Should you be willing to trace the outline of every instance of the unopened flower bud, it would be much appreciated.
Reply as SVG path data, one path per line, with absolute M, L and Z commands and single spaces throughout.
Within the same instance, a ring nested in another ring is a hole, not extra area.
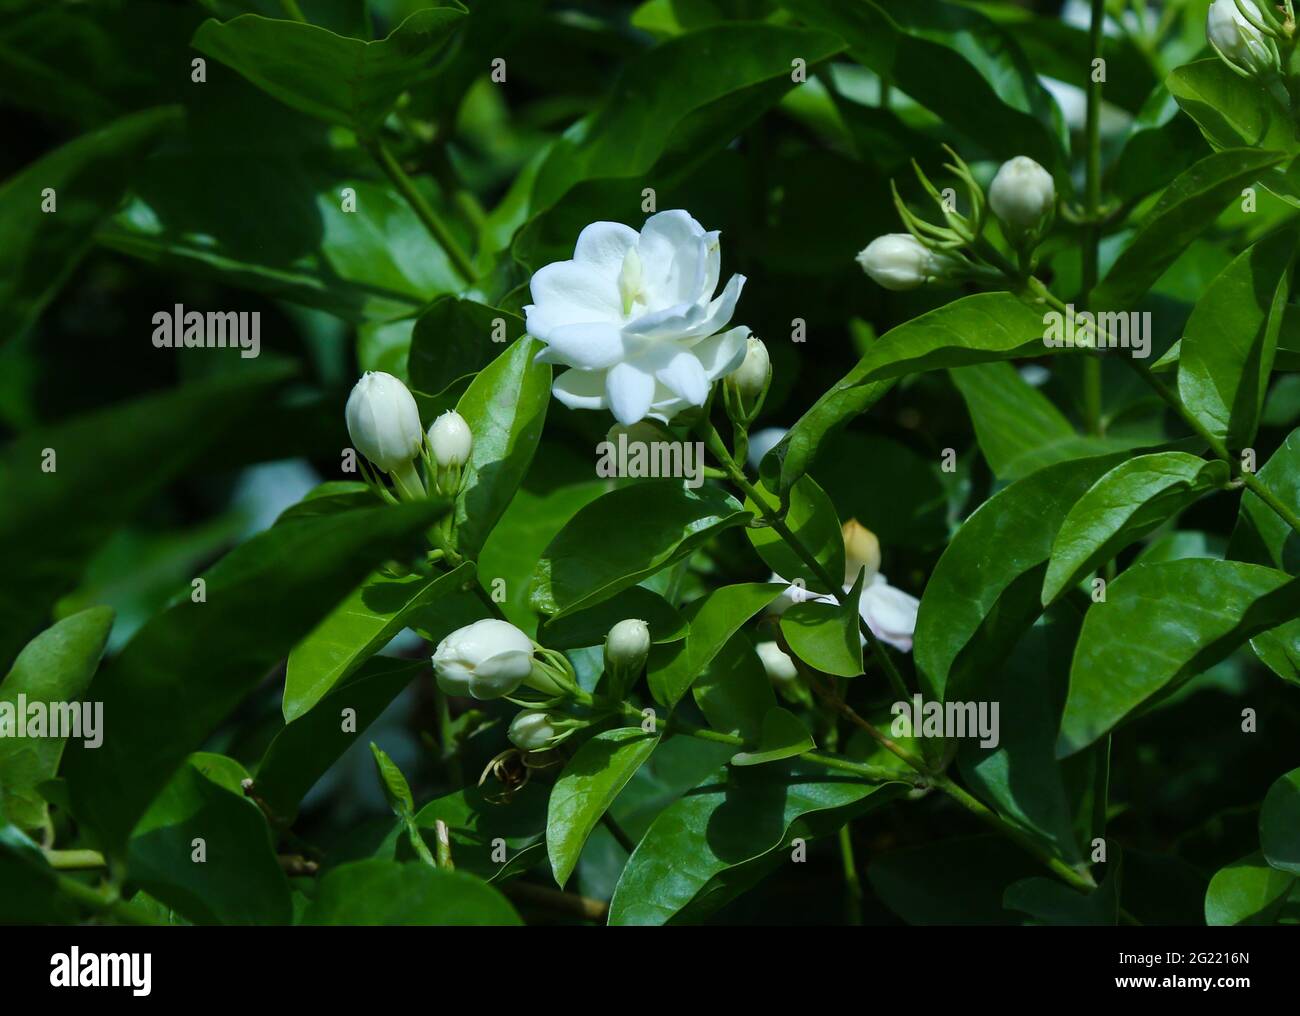
M 510 725 L 507 736 L 514 745 L 524 751 L 538 751 L 552 746 L 561 737 L 561 732 L 552 716 L 544 711 L 536 710 L 525 710 L 518 713 Z
M 614 698 L 622 698 L 640 674 L 647 660 L 651 644 L 649 629 L 646 623 L 639 619 L 626 619 L 615 624 L 607 635 L 604 652 L 605 666 L 611 682 L 610 691 Z
M 1242 14 L 1234 0 L 1214 0 L 1208 11 L 1206 29 L 1207 39 L 1221 59 L 1238 71 L 1247 75 L 1272 76 L 1279 72 L 1280 60 L 1275 43 Z M 1256 16 L 1255 20 L 1266 25 L 1269 20 L 1261 13 L 1259 5 L 1252 0 L 1242 0 Z
M 446 694 L 486 700 L 511 695 L 532 673 L 534 668 L 533 643 L 527 634 L 508 622 L 495 619 L 483 619 L 453 632 L 440 642 L 432 658 L 438 684 Z
M 771 368 L 768 351 L 764 343 L 752 334 L 747 340 L 747 352 L 739 368 L 730 377 L 740 395 L 748 402 L 752 402 L 764 393 L 768 385 Z
M 863 569 L 867 571 L 865 582 L 869 582 L 879 570 L 881 562 L 881 552 L 878 538 L 872 531 L 863 526 L 854 519 L 849 519 L 842 526 L 846 562 L 845 573 L 845 585 L 851 587 Z
M 349 434 L 354 447 L 384 473 L 405 472 L 419 452 L 424 436 L 416 403 L 409 390 L 398 378 L 383 372 L 366 372 L 353 388 L 346 405 L 345 414 Z
M 795 663 L 779 646 L 775 641 L 765 641 L 757 644 L 756 651 L 769 679 L 775 682 L 783 683 L 797 679 L 798 673 Z
M 454 410 L 450 410 L 439 416 L 429 429 L 428 436 L 430 445 L 436 464 L 440 467 L 461 467 L 468 461 L 472 447 L 473 438 L 469 426 L 461 415 Z
M 926 283 L 946 278 L 957 265 L 953 259 L 933 252 L 907 232 L 879 236 L 857 255 L 857 261 L 863 269 L 876 283 L 889 290 L 900 291 L 915 289 Z
M 1051 176 L 1040 164 L 1027 156 L 1018 156 L 1002 164 L 989 189 L 989 204 L 1013 239 L 1040 234 L 1053 215 L 1056 196 L 1054 182 Z

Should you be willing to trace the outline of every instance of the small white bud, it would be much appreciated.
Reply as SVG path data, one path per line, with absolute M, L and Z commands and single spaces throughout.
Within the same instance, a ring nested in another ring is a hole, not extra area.
M 851 517 L 842 527 L 846 561 L 845 585 L 851 587 L 862 570 L 868 571 L 863 585 L 870 583 L 879 570 L 881 562 L 881 552 L 878 537 L 870 530 L 863 526 Z
M 779 646 L 775 641 L 765 641 L 757 644 L 756 651 L 769 679 L 775 682 L 782 683 L 794 680 L 799 674 L 793 661 Z
M 537 751 L 551 746 L 561 734 L 549 713 L 537 710 L 525 710 L 518 713 L 510 725 L 507 736 L 514 745 L 524 751 Z
M 1000 221 L 1007 227 L 1013 238 L 1040 232 L 1051 218 L 1055 207 L 1056 193 L 1052 176 L 1039 164 L 1027 156 L 1018 156 L 1002 164 L 989 189 L 989 204 Z
M 397 378 L 385 372 L 367 372 L 355 385 L 346 404 L 345 415 L 351 441 L 358 451 L 386 473 L 404 470 L 420 451 L 424 436 L 416 403 L 408 388 Z
M 857 262 L 876 283 L 889 290 L 900 291 L 915 289 L 926 283 L 946 277 L 957 264 L 953 259 L 934 253 L 908 233 L 895 233 L 878 237 L 856 256 Z
M 606 666 L 626 668 L 632 671 L 639 671 L 644 664 L 649 652 L 651 642 L 648 626 L 642 619 L 626 619 L 615 624 L 608 633 L 605 648 Z
M 1239 71 L 1252 75 L 1270 75 L 1278 71 L 1280 63 L 1275 43 L 1244 18 L 1234 0 L 1214 0 L 1208 11 L 1206 29 L 1207 39 L 1220 58 Z M 1258 16 L 1260 23 L 1267 23 L 1267 19 L 1259 12 L 1259 5 L 1252 0 L 1243 0 Z
M 472 447 L 473 439 L 469 426 L 461 415 L 454 410 L 450 410 L 439 416 L 428 430 L 428 438 L 436 464 L 441 467 L 462 466 L 468 461 Z
M 750 402 L 758 398 L 767 388 L 771 370 L 769 354 L 764 343 L 752 334 L 747 340 L 747 352 L 739 368 L 730 376 L 740 396 Z
M 510 695 L 532 674 L 534 667 L 532 640 L 523 631 L 505 621 L 494 619 L 483 619 L 453 632 L 440 642 L 432 658 L 438 684 L 446 694 L 486 700 Z

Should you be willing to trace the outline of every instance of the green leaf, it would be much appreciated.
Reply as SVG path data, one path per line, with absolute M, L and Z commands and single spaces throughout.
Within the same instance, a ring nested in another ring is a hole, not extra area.
M 1294 573 L 1300 570 L 1300 538 L 1281 517 L 1254 494 L 1247 490 L 1242 495 L 1238 519 L 1229 544 L 1229 556 L 1262 564 L 1266 564 Z M 1300 428 L 1291 432 L 1257 474 L 1258 481 L 1285 504 L 1300 504 Z
M 47 861 L 40 848 L 16 827 L 0 816 L 0 882 L 6 889 L 0 896 L 0 920 L 6 924 L 66 924 L 74 922 L 77 915 L 70 903 L 59 891 L 57 874 Z
M 1300 768 L 1296 768 L 1278 778 L 1271 786 L 1263 801 L 1259 818 L 1261 851 L 1268 864 L 1275 869 L 1300 876 Z
M 914 642 L 914 659 L 926 690 L 932 697 L 943 699 L 947 688 L 998 665 L 1042 610 L 1040 594 L 1054 538 L 1072 504 L 1102 475 L 1120 460 L 1119 455 L 1070 461 L 1045 468 L 1010 485 L 982 504 L 962 525 L 932 571 L 920 604 Z
M 1205 922 L 1211 926 L 1246 925 L 1269 925 L 1273 924 L 1295 882 L 1295 875 L 1269 867 L 1260 853 L 1255 852 L 1219 870 L 1211 880 L 1205 899 Z
M 73 742 L 64 764 L 76 816 L 111 854 L 120 851 L 128 833 L 173 772 L 308 630 L 378 562 L 413 545 L 432 521 L 438 506 L 423 503 L 350 512 L 280 523 L 232 551 L 204 574 L 206 601 L 185 598 L 151 619 L 94 681 L 91 691 L 113 723 L 112 734 L 99 749 L 87 750 Z
M 1115 261 L 1093 296 L 1093 305 L 1111 310 L 1121 310 L 1133 304 L 1157 281 L 1194 239 L 1207 229 L 1230 202 L 1239 196 L 1242 189 L 1256 180 L 1267 170 L 1278 165 L 1285 158 L 1280 152 L 1249 149 L 1232 149 L 1211 154 L 1180 174 L 1167 188 L 1139 227 L 1137 233 Z
M 1122 463 L 1105 474 L 1072 505 L 1056 536 L 1042 590 L 1042 605 L 1053 603 L 1100 566 L 1114 557 L 1125 547 L 1141 539 L 1207 493 L 1225 486 L 1230 478 L 1227 464 L 1221 461 L 1208 461 L 1185 452 L 1163 452 L 1139 456 Z
M 777 704 L 771 683 L 748 636 L 739 631 L 727 642 L 692 685 L 692 693 L 696 703 L 714 730 L 737 734 L 755 743 L 761 735 L 763 722 L 766 716 Z
M 1108 877 L 1099 888 L 1085 894 L 1056 880 L 1040 876 L 1036 876 L 1013 883 L 1004 893 L 1003 904 L 1006 909 L 1023 912 L 1044 925 L 1055 926 L 1114 926 L 1118 924 L 1120 902 L 1119 893 L 1120 877 L 1117 872 Z
M 253 925 L 290 923 L 291 909 L 288 882 L 276 858 L 272 838 L 265 819 L 255 804 L 204 774 L 215 758 L 229 765 L 231 760 L 196 754 L 173 775 L 134 830 L 128 849 L 128 871 L 131 881 L 197 924 Z
M 20 437 L 0 454 L 0 559 L 6 562 L 0 581 L 0 667 L 7 663 L 46 620 L 52 603 L 76 584 L 90 556 L 116 528 L 148 504 L 164 486 L 208 456 L 247 413 L 285 379 L 284 370 L 259 366 L 96 412 Z
M 684 641 L 653 647 L 648 666 L 648 683 L 655 700 L 671 709 L 729 640 L 747 621 L 770 604 L 786 588 L 778 583 L 747 583 L 721 587 L 689 605 L 684 611 L 691 630 Z
M 759 737 L 752 749 L 735 753 L 730 761 L 733 766 L 757 766 L 793 757 L 815 748 L 815 742 L 801 720 L 788 710 L 781 707 L 774 707 L 764 716 Z
M 310 711 L 284 726 L 273 738 L 257 770 L 254 790 L 276 816 L 287 821 L 292 819 L 301 801 L 330 766 L 350 748 L 387 707 L 427 666 L 428 660 L 414 661 L 375 657 L 336 685 Z
M 16 723 L 19 695 L 25 696 L 25 703 L 43 703 L 53 708 L 62 703 L 78 704 L 96 671 L 113 624 L 114 612 L 108 607 L 94 607 L 70 616 L 40 634 L 21 651 L 0 687 L 0 729 L 8 726 L 4 713 L 12 711 Z M 21 829 L 32 830 L 45 827 L 49 807 L 37 788 L 56 776 L 67 739 L 50 735 L 18 737 L 15 729 L 0 735 L 0 810 Z M 83 740 L 89 739 L 91 733 L 83 728 Z M 98 729 L 97 736 L 102 737 L 105 731 Z
M 816 670 L 842 677 L 853 677 L 863 673 L 859 615 L 859 603 L 866 572 L 864 568 L 859 572 L 850 592 L 839 594 L 843 602 L 829 603 L 812 601 L 796 602 L 782 614 L 780 623 L 782 632 L 791 650 L 802 660 Z
M 472 875 L 457 871 L 446 871 L 420 864 L 402 864 L 391 860 L 371 859 L 343 865 L 324 875 L 301 921 L 302 925 L 384 926 L 489 926 L 518 925 L 522 923 L 510 903 L 498 891 Z
M 439 599 L 459 591 L 474 578 L 474 564 L 466 562 L 449 572 L 430 575 L 414 574 L 396 578 L 377 572 L 369 576 L 324 618 L 289 654 L 282 707 L 285 722 L 292 722 L 311 710 L 329 691 L 381 649 L 419 614 L 427 613 Z
M 590 608 L 547 622 L 542 627 L 543 640 L 548 647 L 563 650 L 603 645 L 609 630 L 621 620 L 632 618 L 646 621 L 653 644 L 681 641 L 687 635 L 688 625 L 680 613 L 660 595 L 641 586 L 633 586 Z
M 296 110 L 349 128 L 364 136 L 373 134 L 402 93 L 433 76 L 435 59 L 468 9 L 454 0 L 412 13 L 384 39 L 371 42 L 342 36 L 314 25 L 294 21 L 274 20 L 247 13 L 224 23 L 209 19 L 200 26 L 191 43 L 196 50 L 229 66 L 258 87 Z
M 180 124 L 180 111 L 176 106 L 137 112 L 79 137 L 19 172 L 0 186 L 0 342 L 21 339 L 74 270 L 90 246 L 95 229 L 117 207 L 133 170 L 161 138 Z
M 1003 907 L 1004 887 L 1040 871 L 1024 853 L 1008 850 L 1004 839 L 995 835 L 943 840 L 876 855 L 867 869 L 867 877 L 879 900 L 910 925 L 999 925 L 1021 923 Z
M 1251 637 L 1294 618 L 1300 609 L 1300 582 L 1274 569 L 1240 562 L 1188 559 L 1131 567 L 1108 586 L 1105 602 L 1094 603 L 1087 613 L 1071 667 L 1070 688 L 1057 745 L 1057 757 L 1065 757 L 1089 745 L 1146 704 L 1224 658 Z
M 523 320 L 514 314 L 496 307 L 449 295 L 437 298 L 416 320 L 411 337 L 406 371 L 412 387 L 426 393 L 439 393 L 459 379 L 476 373 L 486 367 L 499 352 L 498 344 L 523 333 Z
M 785 521 L 803 546 L 811 552 L 819 564 L 838 582 L 845 572 L 845 549 L 840 520 L 830 499 L 812 478 L 804 475 L 789 489 Z M 828 590 L 815 573 L 772 526 L 744 530 L 755 550 L 772 571 L 787 581 L 802 580 L 807 588 L 823 593 L 839 593 L 840 586 Z M 747 498 L 745 508 L 758 516 L 760 512 L 755 504 Z
M 431 843 L 436 823 L 440 819 L 448 828 L 456 870 L 468 871 L 485 879 L 500 877 L 521 852 L 535 845 L 543 845 L 550 787 L 534 779 L 504 802 L 491 797 L 483 788 L 469 787 L 430 801 L 415 816 L 415 826 L 428 833 L 427 838 Z M 504 863 L 500 858 L 499 848 L 503 842 L 509 853 Z M 397 846 L 397 833 L 392 838 Z
M 1272 370 L 1288 287 L 1288 274 L 1295 252 L 1295 237 L 1288 229 L 1257 243 L 1240 255 L 1214 280 L 1194 308 L 1181 341 L 1178 386 L 1183 403 L 1208 430 L 1234 451 L 1250 446 L 1254 438 Z
M 641 482 L 606 493 L 577 512 L 547 547 L 534 573 L 532 603 L 539 612 L 560 617 L 594 605 L 687 556 L 722 530 L 746 524 L 752 517 L 734 498 L 713 487 L 688 490 L 680 480 L 665 479 Z
M 830 777 L 819 765 L 796 761 L 760 767 L 724 768 L 661 812 L 628 860 L 611 901 L 609 920 L 610 925 L 662 925 L 691 911 L 697 917 L 733 898 L 745 885 L 737 875 L 773 856 L 786 842 L 792 826 L 800 819 L 831 811 L 841 823 L 895 797 L 899 788 L 877 786 Z
M 388 804 L 398 818 L 407 819 L 414 817 L 414 803 L 409 786 L 399 767 L 372 741 L 370 748 Z
M 565 766 L 554 786 L 549 801 L 546 830 L 547 849 L 556 882 L 562 888 L 575 869 L 587 838 L 623 788 L 641 765 L 647 761 L 659 743 L 659 734 L 646 734 L 638 727 L 626 727 L 602 732 L 583 744 Z
M 781 5 L 805 22 L 838 34 L 849 44 L 852 56 L 971 140 L 1001 159 L 1027 154 L 1051 170 L 1063 167 L 1062 139 L 1044 124 L 1058 114 L 1031 66 L 1008 35 L 979 13 L 952 5 L 919 5 L 906 0 L 783 0 Z
M 510 503 L 529 468 L 540 439 L 550 398 L 551 368 L 534 360 L 542 345 L 524 335 L 511 345 L 477 375 L 455 407 L 473 433 L 473 445 L 456 504 L 457 543 L 462 553 L 475 556 Z

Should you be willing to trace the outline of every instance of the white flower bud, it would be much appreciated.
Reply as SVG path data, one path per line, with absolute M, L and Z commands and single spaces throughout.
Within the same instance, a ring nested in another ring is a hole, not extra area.
M 404 470 L 419 453 L 424 436 L 415 400 L 404 384 L 394 376 L 383 372 L 366 372 L 353 388 L 346 405 L 345 416 L 350 437 L 354 447 L 385 474 Z
M 798 672 L 794 662 L 779 646 L 775 641 L 765 641 L 757 644 L 756 651 L 769 679 L 775 682 L 783 683 L 797 679 Z
M 467 696 L 482 700 L 493 699 L 512 694 L 532 673 L 534 665 L 532 640 L 523 631 L 505 621 L 494 619 L 483 619 L 453 632 L 440 642 L 432 658 L 439 687 L 448 695 Z
M 642 619 L 626 619 L 615 624 L 608 633 L 605 648 L 605 657 L 607 666 L 616 666 L 638 671 L 644 664 L 649 652 L 651 642 L 648 626 Z
M 768 384 L 770 372 L 770 358 L 765 345 L 762 341 L 751 335 L 747 340 L 747 349 L 745 357 L 738 369 L 731 375 L 731 379 L 740 395 L 746 400 L 751 402 L 759 397 L 765 391 Z
M 1038 233 L 1049 221 L 1054 211 L 1056 195 L 1053 178 L 1040 164 L 1027 156 L 1018 156 L 1002 164 L 989 189 L 989 204 L 999 219 L 1014 237 Z
M 956 266 L 956 262 L 945 256 L 935 254 L 909 233 L 885 234 L 873 240 L 856 258 L 862 269 L 877 283 L 888 290 L 901 291 L 915 289 L 928 282 L 945 278 Z
M 468 461 L 472 447 L 473 439 L 469 426 L 461 415 L 453 410 L 449 410 L 438 417 L 428 430 L 428 438 L 436 464 L 441 468 L 462 466 Z
M 537 751 L 551 746 L 560 735 L 553 719 L 548 713 L 537 710 L 525 710 L 518 713 L 510 725 L 507 736 L 514 745 L 524 751 Z
M 852 518 L 841 525 L 846 557 L 845 583 L 849 588 L 855 582 L 860 572 L 865 569 L 867 573 L 864 583 L 869 583 L 879 570 L 881 562 L 881 553 L 878 536 Z
M 1280 66 L 1278 53 L 1275 44 L 1244 17 L 1233 0 L 1214 0 L 1208 11 L 1206 29 L 1207 39 L 1221 59 L 1242 72 L 1253 75 L 1262 75 L 1276 73 Z M 1267 19 L 1259 12 L 1259 5 L 1250 0 L 1243 0 L 1258 16 L 1260 23 L 1267 23 Z

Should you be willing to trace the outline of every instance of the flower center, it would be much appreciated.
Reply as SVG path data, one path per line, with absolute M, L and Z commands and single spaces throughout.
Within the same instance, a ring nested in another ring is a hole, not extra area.
M 629 316 L 636 302 L 646 303 L 643 287 L 643 276 L 641 260 L 635 248 L 630 248 L 624 256 L 618 279 L 618 287 L 624 316 Z

